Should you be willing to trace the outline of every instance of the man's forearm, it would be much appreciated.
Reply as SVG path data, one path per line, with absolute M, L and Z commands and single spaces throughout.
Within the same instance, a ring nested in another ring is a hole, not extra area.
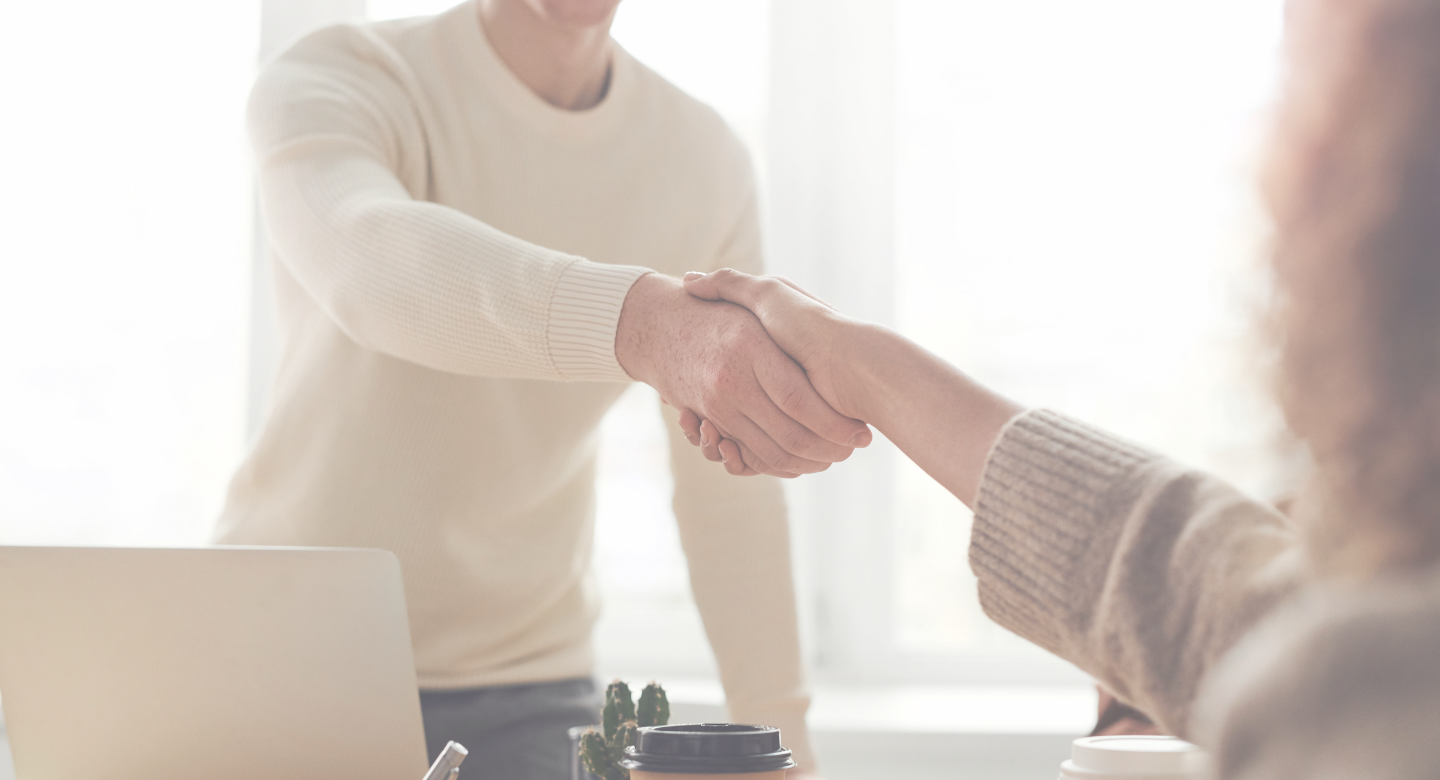
M 308 155 L 290 154 L 260 162 L 260 196 L 270 239 L 290 276 L 343 333 L 364 347 L 435 370 L 464 375 L 566 381 L 617 381 L 625 378 L 610 345 L 621 302 L 634 279 L 649 269 L 594 263 L 518 239 L 453 208 L 411 198 L 394 174 L 356 145 L 336 140 L 307 144 Z

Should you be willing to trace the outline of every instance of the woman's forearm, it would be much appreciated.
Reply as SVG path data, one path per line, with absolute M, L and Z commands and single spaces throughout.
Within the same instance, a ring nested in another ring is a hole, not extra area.
M 947 362 L 887 327 L 852 320 L 842 326 L 849 331 L 836 340 L 841 345 L 836 362 L 836 383 L 863 419 L 876 427 L 920 467 L 972 508 L 990 448 L 1007 422 L 1024 408 L 978 383 Z

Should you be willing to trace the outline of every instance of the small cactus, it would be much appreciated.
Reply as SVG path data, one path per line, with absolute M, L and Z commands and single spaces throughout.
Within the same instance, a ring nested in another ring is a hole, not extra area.
M 619 764 L 625 757 L 624 752 L 626 748 L 634 745 L 638 731 L 638 727 L 635 721 L 625 721 L 620 727 L 612 744 L 608 746 L 608 756 L 612 764 L 619 769 Z M 628 771 L 621 770 L 628 777 Z
M 604 708 L 601 714 L 601 733 L 592 729 L 581 738 L 580 755 L 587 769 L 602 780 L 628 780 L 629 772 L 618 764 L 624 757 L 625 748 L 634 744 L 640 727 L 666 725 L 669 718 L 669 703 L 663 688 L 653 681 L 643 689 L 640 697 L 638 711 L 628 686 L 617 679 L 607 687 Z
M 602 711 L 602 724 L 607 742 L 613 742 L 620 726 L 627 721 L 634 721 L 636 717 L 634 705 L 629 687 L 622 681 L 616 680 L 607 687 L 604 707 Z
M 582 736 L 580 744 L 580 755 L 584 764 L 590 773 L 605 780 L 622 780 L 627 776 L 621 773 L 621 768 L 613 765 L 609 757 L 606 741 L 601 733 L 591 730 Z
M 658 683 L 652 682 L 642 690 L 637 707 L 637 721 L 639 726 L 644 727 L 660 725 L 667 725 L 669 718 L 669 703 L 664 691 Z

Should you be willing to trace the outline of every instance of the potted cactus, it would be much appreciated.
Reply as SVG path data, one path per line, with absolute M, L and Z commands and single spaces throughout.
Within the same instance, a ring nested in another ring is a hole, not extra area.
M 601 721 L 602 731 L 592 729 L 581 737 L 579 749 L 584 766 L 595 776 L 604 780 L 629 780 L 629 771 L 620 765 L 626 747 L 634 744 L 639 727 L 667 725 L 669 718 L 669 703 L 664 690 L 658 683 L 652 682 L 643 688 L 637 705 L 632 698 L 631 692 L 627 684 L 617 679 L 607 687 Z

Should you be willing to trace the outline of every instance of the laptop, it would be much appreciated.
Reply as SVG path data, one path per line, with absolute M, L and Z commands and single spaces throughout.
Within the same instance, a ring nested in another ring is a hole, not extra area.
M 398 560 L 386 551 L 354 549 L 221 547 L 192 549 L 0 547 L 0 696 L 18 778 L 22 780 L 154 780 L 204 778 L 208 780 L 418 780 L 426 771 L 426 754 L 408 623 Z

